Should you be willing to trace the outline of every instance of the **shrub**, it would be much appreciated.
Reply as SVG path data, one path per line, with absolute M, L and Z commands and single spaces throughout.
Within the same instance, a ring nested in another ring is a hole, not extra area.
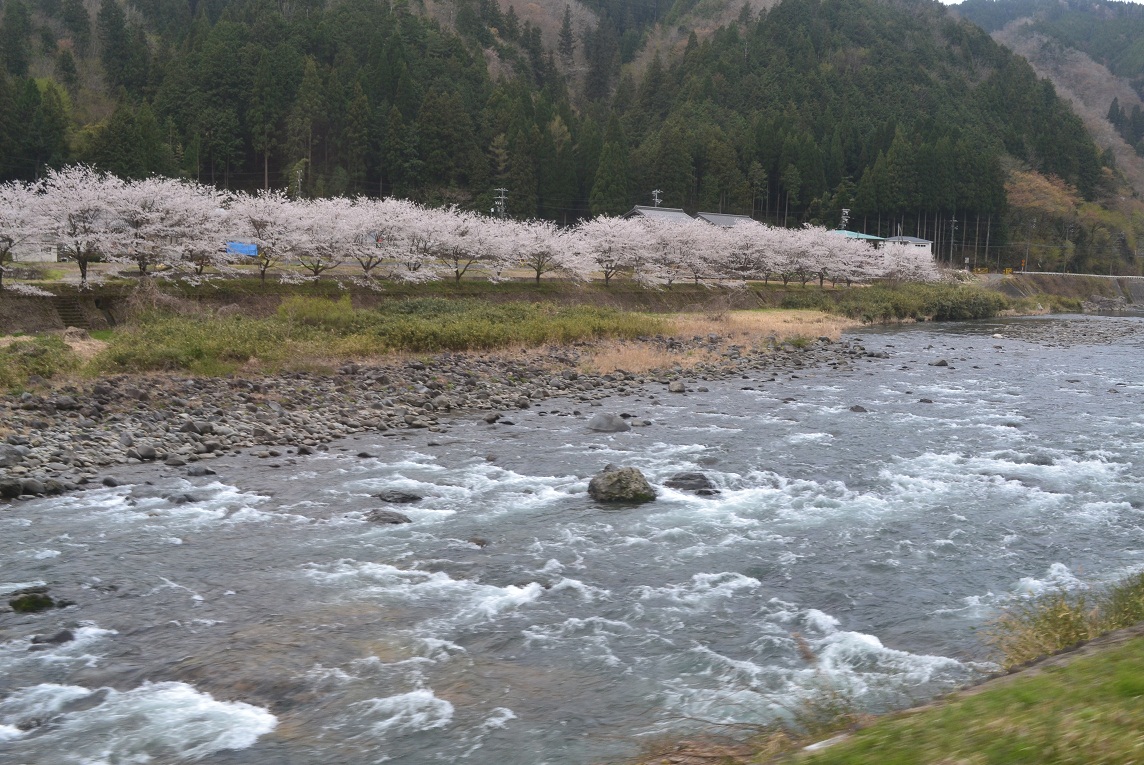
M 17 340 L 5 347 L 0 347 L 0 387 L 11 390 L 18 389 L 26 384 L 28 377 L 34 374 L 49 379 L 59 374 L 76 370 L 79 366 L 79 360 L 59 336 L 47 335 L 26 339 Z
M 986 639 L 1000 654 L 1001 663 L 1007 667 L 1016 666 L 1062 650 L 1110 631 L 1130 626 L 1144 620 L 1144 572 L 1130 577 L 1097 593 L 1054 591 L 1017 604 L 992 623 L 985 631 Z

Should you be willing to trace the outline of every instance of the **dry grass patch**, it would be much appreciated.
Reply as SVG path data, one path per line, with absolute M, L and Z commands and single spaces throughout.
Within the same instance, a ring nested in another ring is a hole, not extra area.
M 666 334 L 685 341 L 717 335 L 720 341 L 715 351 L 693 348 L 682 351 L 670 351 L 661 345 L 640 341 L 598 341 L 585 355 L 580 367 L 587 372 L 608 373 L 619 370 L 636 374 L 677 367 L 687 369 L 719 360 L 722 351 L 733 345 L 755 349 L 766 349 L 775 344 L 809 338 L 827 337 L 837 341 L 843 332 L 861 325 L 857 321 L 812 310 L 744 310 L 705 314 L 681 314 L 660 316 Z
M 603 341 L 594 345 L 592 349 L 586 353 L 580 364 L 581 369 L 587 372 L 603 374 L 621 370 L 626 373 L 643 374 L 651 371 L 678 367 L 688 369 L 719 358 L 717 354 L 693 349 L 683 352 L 672 352 L 661 346 L 637 342 Z
M 747 340 L 757 343 L 773 337 L 780 342 L 801 337 L 828 337 L 836 341 L 844 331 L 860 326 L 860 322 L 844 317 L 811 310 L 752 310 L 748 311 L 732 311 L 719 315 L 681 314 L 664 318 L 673 335 L 687 339 L 715 334 L 730 342 Z

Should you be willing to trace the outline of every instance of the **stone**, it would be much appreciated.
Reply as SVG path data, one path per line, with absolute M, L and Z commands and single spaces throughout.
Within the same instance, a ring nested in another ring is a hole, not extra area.
M 590 480 L 588 494 L 597 501 L 602 502 L 643 503 L 655 500 L 656 492 L 637 468 L 631 467 L 618 468 L 610 464 Z
M 101 484 L 106 487 L 116 487 L 120 485 L 120 482 L 115 478 L 110 476 L 106 476 L 101 480 Z
M 515 406 L 520 409 L 526 409 L 531 407 L 531 403 L 530 399 L 524 396 L 519 396 L 515 401 Z
M 20 613 L 36 613 L 56 606 L 54 599 L 46 592 L 46 588 L 28 588 L 32 591 L 21 591 L 10 598 L 8 602 L 13 611 Z
M 686 491 L 693 491 L 698 492 L 702 490 L 706 490 L 717 494 L 718 490 L 714 486 L 706 475 L 700 472 L 682 472 L 674 475 L 663 482 L 665 486 L 676 489 Z
M 379 499 L 392 504 L 409 504 L 421 501 L 425 497 L 414 493 L 391 489 L 383 491 L 376 495 Z
M 686 392 L 686 386 L 682 381 L 676 380 L 669 383 L 668 387 L 668 391 L 672 393 L 682 393 Z
M 23 492 L 22 481 L 15 479 L 5 479 L 0 482 L 0 499 L 15 499 L 22 495 Z
M 855 405 L 850 407 L 850 411 L 857 413 L 866 413 L 869 411 L 860 405 Z
M 64 342 L 76 342 L 90 340 L 92 339 L 89 333 L 85 329 L 69 326 L 64 331 L 63 336 Z
M 193 465 L 187 469 L 186 474 L 191 477 L 201 477 L 205 476 L 216 475 L 216 471 L 204 465 Z
M 949 367 L 949 362 L 945 359 L 941 359 L 936 361 L 928 363 L 930 366 L 939 367 Z
M 371 522 L 385 524 L 400 524 L 411 523 L 412 521 L 409 517 L 399 512 L 388 510 L 377 509 L 370 512 L 366 519 Z
M 921 398 L 920 400 L 919 398 L 919 403 L 928 404 L 934 404 L 933 400 L 926 398 Z
M 631 430 L 631 426 L 627 420 L 616 414 L 600 412 L 596 414 L 588 421 L 587 426 L 590 430 L 601 432 L 626 432 Z
M 42 481 L 43 489 L 43 493 L 50 496 L 60 495 L 64 493 L 68 490 L 68 485 L 57 479 L 49 478 Z
M 32 478 L 25 478 L 21 480 L 22 495 L 41 495 L 45 493 L 45 484 L 39 480 Z
M 62 644 L 74 640 L 74 633 L 69 629 L 63 629 L 50 636 L 35 635 L 30 642 L 35 645 L 45 645 Z
M 14 445 L 0 444 L 0 468 L 5 468 L 12 467 L 23 461 L 25 455 Z
M 155 447 L 148 445 L 142 445 L 135 449 L 139 459 L 145 461 L 155 461 L 158 457 L 158 453 Z
M 186 461 L 176 456 L 171 455 L 165 459 L 164 464 L 169 467 L 182 467 L 187 465 Z
M 119 435 L 118 442 L 123 448 L 129 448 L 134 446 L 134 438 L 130 433 L 124 432 Z

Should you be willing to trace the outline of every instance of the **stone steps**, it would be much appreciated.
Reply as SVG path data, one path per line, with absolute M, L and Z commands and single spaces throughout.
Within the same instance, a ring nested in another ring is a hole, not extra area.
M 58 296 L 52 299 L 54 306 L 64 327 L 75 327 L 87 330 L 92 329 L 81 306 L 76 298 L 72 297 Z

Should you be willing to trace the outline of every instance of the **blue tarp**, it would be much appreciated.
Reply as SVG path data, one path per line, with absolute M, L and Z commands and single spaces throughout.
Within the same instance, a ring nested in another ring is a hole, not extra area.
M 257 257 L 258 253 L 257 245 L 240 242 L 226 242 L 226 248 L 227 254 L 235 254 L 253 257 Z

